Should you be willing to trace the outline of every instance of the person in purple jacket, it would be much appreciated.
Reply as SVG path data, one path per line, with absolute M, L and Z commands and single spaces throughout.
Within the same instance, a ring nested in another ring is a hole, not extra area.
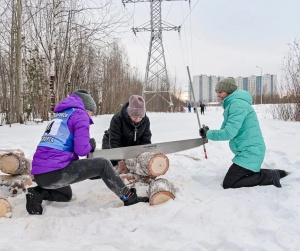
M 54 109 L 55 115 L 48 125 L 44 133 L 33 157 L 31 174 L 34 175 L 34 179 L 38 186 L 28 188 L 26 195 L 26 208 L 29 214 L 41 215 L 43 211 L 42 204 L 43 200 L 62 202 L 70 201 L 72 197 L 72 190 L 70 185 L 91 178 L 100 176 L 110 190 L 116 194 L 124 203 L 127 206 L 140 202 L 149 202 L 149 197 L 138 197 L 135 188 L 128 188 L 114 169 L 110 161 L 104 158 L 84 159 L 79 159 L 79 156 L 85 156 L 94 151 L 96 144 L 95 139 L 91 139 L 89 134 L 90 124 L 93 124 L 91 117 L 96 111 L 96 105 L 93 99 L 86 90 L 76 90 L 68 97 L 59 103 Z

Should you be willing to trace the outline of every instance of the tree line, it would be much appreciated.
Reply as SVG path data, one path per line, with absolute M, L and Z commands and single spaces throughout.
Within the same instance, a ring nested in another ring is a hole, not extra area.
M 6 123 L 24 123 L 26 116 L 48 120 L 56 104 L 76 89 L 85 89 L 89 91 L 97 104 L 97 114 L 109 114 L 117 112 L 133 93 L 142 95 L 142 78 L 138 68 L 131 66 L 125 49 L 119 42 L 120 34 L 129 23 L 129 17 L 117 10 L 111 0 L 103 0 L 98 3 L 92 2 L 88 6 L 87 1 L 77 0 L 70 1 L 56 0 L 0 0 L 0 99 L 0 113 L 5 117 Z M 162 99 L 158 100 L 153 99 L 147 106 L 147 110 L 164 111 L 168 110 L 168 103 Z M 182 101 L 173 95 L 174 106 L 179 106 Z M 177 93 L 176 84 L 172 84 L 171 88 Z
M 117 112 L 133 93 L 142 95 L 142 77 L 138 68 L 131 66 L 125 49 L 119 42 L 120 35 L 129 24 L 129 16 L 117 10 L 111 0 L 94 1 L 74 0 L 70 1 L 56 0 L 0 0 L 0 115 L 0 125 L 5 118 L 5 123 L 23 123 L 27 116 L 49 120 L 54 107 L 58 102 L 67 96 L 75 89 L 85 89 L 89 91 L 97 104 L 97 114 L 111 114 Z M 300 52 L 299 39 L 291 44 L 283 66 L 284 77 L 279 88 L 280 95 L 265 97 L 263 102 L 277 104 L 272 111 L 274 117 L 279 119 L 300 121 Z M 157 83 L 151 88 L 162 91 L 159 95 L 153 94 L 147 103 L 147 111 L 166 112 L 170 111 L 169 97 L 164 83 Z M 176 85 L 176 78 L 170 78 L 171 83 L 167 88 L 177 95 L 172 95 L 173 107 L 175 111 L 183 102 L 178 98 L 181 91 Z M 291 105 L 282 105 L 287 103 Z

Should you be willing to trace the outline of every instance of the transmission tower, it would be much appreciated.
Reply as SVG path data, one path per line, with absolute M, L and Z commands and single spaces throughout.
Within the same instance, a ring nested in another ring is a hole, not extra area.
M 174 30 L 180 32 L 180 26 L 173 26 L 170 24 L 161 20 L 161 1 L 188 1 L 186 0 L 122 0 L 123 4 L 127 3 L 150 2 L 151 16 L 151 20 L 145 24 L 136 28 L 131 28 L 136 36 L 136 32 L 146 31 L 150 31 L 151 33 L 149 45 L 149 49 L 147 62 L 145 76 L 143 84 L 143 88 L 142 95 L 146 102 L 146 103 L 150 101 L 157 95 L 158 95 L 168 103 L 172 113 L 173 111 L 172 93 L 171 93 L 169 80 L 167 72 L 166 63 L 163 44 L 162 39 L 162 31 L 169 31 Z M 169 93 L 169 101 L 164 97 L 159 93 Z M 146 94 L 152 94 L 152 96 L 148 101 L 146 98 Z

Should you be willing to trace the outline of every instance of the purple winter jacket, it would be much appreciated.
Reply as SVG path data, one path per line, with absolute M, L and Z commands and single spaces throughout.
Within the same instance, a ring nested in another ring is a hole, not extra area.
M 89 117 L 86 111 L 83 103 L 80 97 L 75 94 L 73 94 L 66 98 L 57 105 L 54 110 L 55 113 L 64 111 L 69 108 L 77 108 L 70 117 L 67 123 L 70 133 L 74 133 L 74 152 L 63 151 L 47 147 L 39 146 L 36 151 L 33 157 L 32 167 L 31 174 L 40 174 L 54 171 L 66 167 L 71 161 L 79 159 L 78 155 L 79 156 L 86 156 L 91 151 L 92 147 L 89 141 L 90 138 L 89 131 L 90 124 L 93 124 L 93 121 Z

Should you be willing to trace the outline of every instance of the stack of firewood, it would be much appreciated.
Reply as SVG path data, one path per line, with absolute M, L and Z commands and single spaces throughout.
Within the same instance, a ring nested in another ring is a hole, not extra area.
M 32 180 L 30 176 L 31 165 L 31 161 L 25 158 L 23 150 L 18 149 L 7 149 L 3 150 L 0 150 L 0 171 L 4 174 L 0 174 L 0 217 L 11 217 L 11 208 L 10 204 L 7 199 L 9 197 L 13 197 L 26 191 L 26 186 L 32 185 Z
M 169 167 L 169 159 L 165 154 L 159 153 L 143 152 L 145 153 L 140 154 L 137 158 L 125 160 L 127 170 L 125 170 L 125 174 L 121 174 L 121 177 L 130 181 L 133 186 L 135 182 L 141 182 L 149 184 L 149 188 L 148 192 L 150 205 L 157 205 L 167 201 L 167 200 L 175 198 L 175 188 L 171 182 L 164 178 L 158 178 L 158 176 L 164 175 L 168 171 Z

